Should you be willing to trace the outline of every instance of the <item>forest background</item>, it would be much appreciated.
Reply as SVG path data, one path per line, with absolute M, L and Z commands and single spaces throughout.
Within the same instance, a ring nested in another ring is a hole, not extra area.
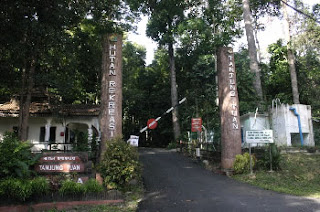
M 102 37 L 105 33 L 124 32 L 125 41 L 123 47 L 123 132 L 125 140 L 131 135 L 139 135 L 140 129 L 144 127 L 149 118 L 156 118 L 172 106 L 172 67 L 175 71 L 177 94 L 177 99 L 187 98 L 187 102 L 179 107 L 179 127 L 181 131 L 181 138 L 185 139 L 191 127 L 191 117 L 202 117 L 204 126 L 214 133 L 214 141 L 218 143 L 220 128 L 218 107 L 216 103 L 216 73 L 215 54 L 218 47 L 231 45 L 244 35 L 242 1 L 234 0 L 219 1 L 215 0 L 201 1 L 163 0 L 159 1 L 149 0 L 106 0 L 102 1 L 70 0 L 34 0 L 30 1 L 16 0 L 3 0 L 0 12 L 0 69 L 1 73 L 0 84 L 0 103 L 8 102 L 12 96 L 19 94 L 26 97 L 21 103 L 26 108 L 32 99 L 31 92 L 33 88 L 46 88 L 54 98 L 51 103 L 60 105 L 65 104 L 99 104 L 100 98 Z M 286 3 L 299 10 L 290 12 L 289 22 L 291 39 L 289 43 L 285 39 L 269 44 L 268 51 L 270 57 L 262 59 L 259 49 L 260 40 L 255 40 L 259 65 L 261 72 L 262 104 L 253 85 L 256 79 L 255 73 L 250 70 L 250 59 L 247 47 L 243 46 L 235 53 L 235 57 L 240 105 L 240 115 L 255 111 L 258 106 L 265 112 L 275 98 L 279 98 L 282 103 L 293 104 L 293 98 L 288 59 L 288 49 L 292 49 L 294 53 L 300 103 L 311 105 L 314 121 L 320 118 L 320 74 L 320 4 L 315 4 L 310 8 L 298 0 L 293 0 Z M 267 17 L 278 17 L 283 20 L 283 1 L 278 0 L 250 1 L 253 28 L 256 33 L 266 28 L 262 20 Z M 145 65 L 146 47 L 127 41 L 127 32 L 133 29 L 141 14 L 148 15 L 147 33 L 158 45 L 152 64 Z M 157 129 L 148 132 L 148 137 L 141 133 L 140 140 L 144 145 L 155 146 L 165 146 L 170 142 L 175 140 L 172 118 L 168 115 L 159 122 Z M 319 126 L 314 127 L 316 144 L 320 144 Z

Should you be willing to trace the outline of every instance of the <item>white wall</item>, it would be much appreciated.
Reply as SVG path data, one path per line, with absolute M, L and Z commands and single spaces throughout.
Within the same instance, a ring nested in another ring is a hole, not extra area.
M 83 117 L 78 117 L 62 119 L 55 118 L 49 117 L 30 117 L 29 119 L 28 140 L 34 144 L 33 151 L 40 151 L 43 149 L 48 149 L 49 142 L 40 142 L 40 128 L 45 126 L 46 124 L 50 123 L 51 127 L 56 127 L 56 136 L 55 134 L 56 139 L 55 143 L 64 143 L 64 136 L 61 136 L 61 132 L 65 133 L 65 126 L 71 123 L 78 123 L 85 124 L 85 128 L 79 130 L 85 131 L 88 130 L 88 127 L 94 127 L 99 131 L 99 122 L 98 117 L 85 116 Z M 0 140 L 6 131 L 12 131 L 14 126 L 18 126 L 19 121 L 19 117 L 0 117 Z M 59 149 L 63 150 L 63 145 L 58 145 Z
M 292 146 L 293 142 L 292 138 L 298 136 L 299 132 L 298 119 L 290 108 L 292 107 L 296 109 L 296 112 L 300 115 L 301 127 L 304 139 L 304 146 L 315 146 L 314 140 L 312 120 L 311 113 L 311 106 L 307 105 L 297 104 L 291 105 L 285 104 L 281 104 L 279 107 L 271 109 L 272 117 L 272 127 L 274 131 L 274 135 L 277 143 L 281 145 L 288 146 Z M 300 141 L 300 136 L 299 139 Z

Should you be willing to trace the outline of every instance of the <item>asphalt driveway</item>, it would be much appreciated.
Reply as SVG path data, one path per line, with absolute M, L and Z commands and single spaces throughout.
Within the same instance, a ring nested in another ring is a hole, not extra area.
M 290 212 L 297 211 L 320 211 L 320 199 L 305 198 L 282 194 L 257 188 L 252 186 L 235 181 L 226 176 L 215 174 L 205 169 L 198 163 L 176 152 L 162 149 L 139 148 L 140 159 L 144 167 L 143 178 L 146 190 L 145 196 L 139 205 L 138 211 L 143 212 L 188 212 L 233 211 L 282 211 L 286 211 Z

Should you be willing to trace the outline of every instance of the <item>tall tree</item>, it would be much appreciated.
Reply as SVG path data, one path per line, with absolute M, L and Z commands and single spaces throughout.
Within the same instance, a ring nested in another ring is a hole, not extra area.
M 243 16 L 245 24 L 246 35 L 248 44 L 249 55 L 250 59 L 250 69 L 254 75 L 254 78 L 253 85 L 259 99 L 259 104 L 260 108 L 263 100 L 263 94 L 261 82 L 261 73 L 258 62 L 257 53 L 257 49 L 255 44 L 255 40 L 253 30 L 252 21 L 252 17 L 250 9 L 250 1 L 248 0 L 242 0 L 243 4 Z
M 298 87 L 297 72 L 296 74 L 295 60 L 294 51 L 292 47 L 291 30 L 291 22 L 287 9 L 287 5 L 288 1 L 287 0 L 283 0 L 282 3 L 283 10 L 285 21 L 286 38 L 287 46 L 287 59 L 288 61 L 290 74 L 292 91 L 293 101 L 294 104 L 300 104 Z
M 184 12 L 188 7 L 187 2 L 182 0 L 164 0 L 162 1 L 148 1 L 149 10 L 151 14 L 149 22 L 147 26 L 147 35 L 153 39 L 153 40 L 158 41 L 160 45 L 166 45 L 167 47 L 169 58 L 169 65 L 171 80 L 171 103 L 174 108 L 172 112 L 172 119 L 174 135 L 175 140 L 177 140 L 181 133 L 179 120 L 178 109 L 178 92 L 176 75 L 175 58 L 174 43 L 175 45 L 175 37 L 179 24 L 185 19 Z
M 228 1 L 210 0 L 205 4 L 199 4 L 195 1 L 187 13 L 187 19 L 179 25 L 179 45 L 177 51 L 177 56 L 178 82 L 182 94 L 187 97 L 188 101 L 181 109 L 182 130 L 190 131 L 190 119 L 197 114 L 203 118 L 203 124 L 211 133 L 214 129 L 215 145 L 219 145 L 220 132 L 219 111 L 215 101 L 217 98 L 216 88 L 217 84 L 216 77 L 216 70 L 215 53 L 219 46 L 227 46 L 241 36 L 241 27 L 239 23 L 242 15 L 242 11 L 238 9 L 242 6 L 235 1 Z
M 29 115 L 29 109 L 31 102 L 31 95 L 35 81 L 35 77 L 41 70 L 43 55 L 47 53 L 49 47 L 59 43 L 59 39 L 66 29 L 75 25 L 80 19 L 84 17 L 83 8 L 84 4 L 79 4 L 73 1 L 60 0 L 56 1 L 24 1 L 17 0 L 13 1 L 3 1 L 0 13 L 0 20 L 3 31 L 1 42 L 1 49 L 10 55 L 6 59 L 14 58 L 12 65 L 7 71 L 14 71 L 19 70 L 21 78 L 20 101 L 20 113 L 19 136 L 21 140 L 26 140 Z

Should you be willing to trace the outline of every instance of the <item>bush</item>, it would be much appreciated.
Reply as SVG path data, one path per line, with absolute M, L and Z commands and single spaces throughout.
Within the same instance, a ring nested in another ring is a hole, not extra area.
M 49 184 L 47 180 L 43 177 L 40 177 L 30 180 L 14 178 L 9 178 L 5 179 L 0 182 L 0 196 L 2 197 L 6 197 L 6 198 L 20 201 L 24 201 L 26 200 L 33 195 L 40 195 L 48 193 L 49 189 Z
M 272 160 L 272 169 L 275 170 L 280 170 L 280 165 L 282 158 L 280 151 L 277 146 L 273 143 L 271 144 L 269 144 L 269 148 L 266 148 L 263 156 L 258 162 L 259 167 L 261 167 L 268 170 L 269 168 L 270 170 L 270 150 L 271 148 Z
M 15 178 L 9 178 L 2 181 L 1 181 L 0 185 L 0 189 L 6 198 L 20 201 L 24 201 L 32 195 L 32 189 L 31 182 L 28 180 L 23 180 Z
M 81 184 L 74 181 L 68 179 L 68 180 L 63 181 L 62 184 L 61 188 L 59 189 L 59 193 L 62 195 L 72 195 L 81 194 L 85 193 L 85 187 Z
M 140 166 L 138 160 L 138 154 L 137 149 L 131 146 L 125 142 L 121 139 L 117 138 L 107 143 L 106 147 L 106 151 L 103 156 L 102 160 L 100 162 L 99 166 L 99 170 L 101 174 L 104 179 L 104 184 L 110 189 L 118 189 L 123 190 L 128 185 L 131 180 L 139 178 L 140 174 Z
M 175 142 L 170 142 L 167 147 L 167 149 L 176 149 L 177 147 L 177 143 Z
M 48 180 L 44 177 L 38 177 L 31 180 L 32 189 L 32 193 L 35 194 L 39 194 L 39 195 L 43 194 L 47 194 L 49 192 L 50 188 L 50 186 Z
M 90 179 L 86 182 L 84 184 L 78 183 L 72 180 L 69 179 L 64 181 L 63 180 L 61 188 L 59 189 L 59 193 L 62 195 L 73 195 L 89 193 L 99 193 L 103 191 L 104 189 L 104 187 L 98 183 L 95 179 Z
M 250 170 L 250 157 L 249 153 L 244 153 L 243 155 L 239 154 L 240 155 L 236 155 L 235 161 L 233 167 L 235 174 L 237 174 L 248 173 Z M 254 167 L 256 158 L 252 155 L 252 167 Z
M 94 179 L 90 179 L 86 182 L 85 182 L 84 186 L 85 188 L 85 192 L 88 193 L 99 193 L 103 191 L 104 189 L 105 188 Z
M 77 137 L 77 142 L 73 144 L 73 151 L 78 152 L 84 152 L 89 151 L 88 134 L 77 130 L 74 131 L 76 139 Z
M 1 143 L 0 141 L 0 162 L 1 166 L 0 173 L 0 178 L 14 177 L 25 178 L 30 177 L 33 172 L 30 166 L 34 165 L 38 158 L 34 157 L 31 153 L 31 149 L 32 145 L 28 142 L 23 142 L 19 141 L 15 134 L 11 132 L 6 132 L 3 138 Z

